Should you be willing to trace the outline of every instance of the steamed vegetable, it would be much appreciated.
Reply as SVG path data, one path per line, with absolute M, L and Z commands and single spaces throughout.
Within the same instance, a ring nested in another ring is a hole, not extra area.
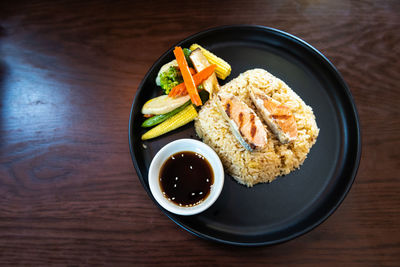
M 155 81 L 157 85 L 157 86 L 161 86 L 160 79 L 161 74 L 167 71 L 170 67 L 174 67 L 178 68 L 178 65 L 175 59 L 163 65 L 160 69 L 158 73 Z
M 146 128 L 154 126 L 164 121 L 178 113 L 188 106 L 191 102 L 192 101 L 188 101 L 181 106 L 167 113 L 154 116 L 147 119 L 143 122 L 141 126 Z
M 215 71 L 218 78 L 219 78 L 223 80 L 231 73 L 231 66 L 225 61 L 212 53 L 204 48 L 197 44 L 193 44 L 190 46 L 190 50 L 196 50 L 194 49 L 200 48 L 202 52 L 209 62 L 209 63 L 218 65 L 217 66 Z
M 196 74 L 196 70 L 194 68 L 190 67 L 189 68 L 190 74 L 192 75 Z
M 194 80 L 196 86 L 200 84 L 211 75 L 213 74 L 216 66 L 214 65 L 210 65 L 201 71 L 197 73 L 193 76 L 193 80 Z M 184 83 L 181 83 L 172 89 L 169 95 L 170 97 L 174 97 L 182 95 L 186 95 L 186 87 Z
M 156 115 L 163 114 L 167 113 L 181 106 L 189 100 L 191 98 L 188 96 L 182 96 L 174 98 L 170 97 L 167 95 L 161 95 L 161 96 L 153 98 L 148 101 L 143 105 L 142 110 L 141 109 L 142 114 L 152 114 Z
M 160 72 L 159 81 L 161 87 L 164 91 L 165 94 L 168 94 L 172 88 L 179 84 L 183 82 L 183 80 L 182 75 L 179 69 L 173 66 L 170 66 L 167 70 L 161 73 Z
M 154 127 L 141 136 L 142 140 L 146 140 L 157 137 L 180 127 L 194 120 L 198 114 L 196 108 L 206 102 L 213 92 L 218 91 L 219 87 L 216 76 L 218 68 L 221 75 L 225 78 L 230 72 L 230 65 L 195 43 L 192 49 L 177 47 L 173 50 L 176 59 L 162 66 L 158 73 L 156 80 L 156 84 L 162 88 L 165 94 L 161 96 L 151 99 L 144 104 L 142 108 L 142 112 L 147 119 L 142 124 L 143 128 Z
M 204 103 L 209 99 L 210 95 L 207 91 L 203 90 L 199 92 L 200 97 L 203 103 Z
M 197 72 L 199 72 L 211 65 L 207 59 L 203 54 L 201 50 L 201 49 L 198 48 L 191 52 L 190 58 Z M 217 92 L 219 89 L 219 85 L 217 79 L 216 74 L 213 72 L 210 76 L 202 82 L 203 88 L 211 94 L 215 91 Z
M 141 126 L 145 128 L 151 127 L 156 125 L 175 115 L 176 114 L 181 111 L 188 106 L 192 102 L 189 100 L 181 106 L 167 113 L 163 114 L 157 115 L 150 117 L 143 122 Z M 203 103 L 206 102 L 209 98 L 209 94 L 207 91 L 203 90 L 199 92 L 199 95 Z
M 185 58 L 187 62 L 189 67 L 193 67 L 193 65 L 191 61 L 190 60 L 190 56 L 192 52 L 191 50 L 187 48 L 184 48 L 182 49 L 185 56 Z
M 189 94 L 192 103 L 198 106 L 202 105 L 202 102 L 200 98 L 195 84 L 192 76 L 190 73 L 189 68 L 182 49 L 181 47 L 175 47 L 174 52 L 177 62 L 183 78 L 185 85 L 186 88 Z
M 157 137 L 180 127 L 192 121 L 198 114 L 196 110 L 192 104 L 190 104 L 190 105 L 186 107 L 181 111 L 176 114 L 163 122 L 159 124 L 142 135 L 141 139 L 146 140 Z

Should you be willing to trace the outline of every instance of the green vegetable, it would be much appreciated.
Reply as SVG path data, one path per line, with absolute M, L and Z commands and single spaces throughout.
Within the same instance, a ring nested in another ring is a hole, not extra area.
M 160 74 L 160 85 L 162 89 L 163 89 L 165 94 L 168 94 L 172 88 L 179 84 L 183 82 L 183 79 L 181 73 L 178 68 L 172 66 L 168 68 L 168 70 Z
M 187 107 L 191 102 L 190 100 L 186 102 L 181 106 L 167 113 L 154 116 L 147 119 L 143 122 L 141 126 L 145 128 L 151 127 L 156 125 L 164 121 L 178 113 Z M 199 92 L 199 95 L 202 101 L 202 103 L 205 103 L 209 98 L 209 94 L 207 91 L 203 90 Z
M 160 74 L 159 75 L 156 80 L 157 85 L 161 86 L 161 87 L 164 91 L 165 94 L 169 94 L 172 88 L 179 84 L 183 82 L 183 78 L 181 73 L 178 67 L 176 66 L 170 66 L 168 69 Z M 188 48 L 184 48 L 183 51 L 184 54 L 187 62 L 190 67 L 194 67 L 189 57 L 192 51 Z
M 191 102 L 190 100 L 189 100 L 181 106 L 167 113 L 154 116 L 145 120 L 142 124 L 141 126 L 147 128 L 147 127 L 151 127 L 160 123 L 175 115 L 176 114 L 181 111 L 188 106 Z
M 183 48 L 183 52 L 186 60 L 189 66 L 189 67 L 193 67 L 193 65 L 191 59 L 190 60 L 190 55 L 192 52 L 191 50 L 187 48 Z
M 199 95 L 201 99 L 203 104 L 209 99 L 209 93 L 205 90 L 203 90 L 199 92 Z
M 198 115 L 198 114 L 195 108 L 192 104 L 190 104 L 183 110 L 161 123 L 151 129 L 142 135 L 141 139 L 146 140 L 157 137 L 164 134 L 176 129 L 194 120 Z

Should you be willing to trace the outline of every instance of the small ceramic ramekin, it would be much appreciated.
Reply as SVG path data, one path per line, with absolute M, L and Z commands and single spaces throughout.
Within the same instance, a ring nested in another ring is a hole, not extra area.
M 224 183 L 224 170 L 220 159 L 214 150 L 207 145 L 199 141 L 192 139 L 179 139 L 164 146 L 154 157 L 150 165 L 148 177 L 149 186 L 153 196 L 160 205 L 165 209 L 175 214 L 182 215 L 192 215 L 200 213 L 210 207 L 218 198 L 222 190 Z M 184 151 L 191 151 L 200 154 L 205 157 L 211 166 L 214 176 L 214 181 L 209 194 L 201 203 L 190 207 L 180 206 L 164 197 L 159 181 L 160 171 L 165 161 L 172 155 L 179 152 L 183 152 Z

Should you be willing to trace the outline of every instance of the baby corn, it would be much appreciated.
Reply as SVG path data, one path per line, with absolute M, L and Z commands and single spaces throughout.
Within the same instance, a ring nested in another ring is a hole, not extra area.
M 141 139 L 146 140 L 154 138 L 164 134 L 180 127 L 192 121 L 198 114 L 196 110 L 192 104 L 191 104 L 178 113 L 163 122 L 159 124 L 142 135 Z
M 215 64 L 216 66 L 215 72 L 218 77 L 219 78 L 223 80 L 228 76 L 230 75 L 231 71 L 231 66 L 225 61 L 204 48 L 197 44 L 193 44 L 190 46 L 190 50 L 194 50 L 198 48 L 200 48 L 204 55 L 210 63 L 211 64 Z

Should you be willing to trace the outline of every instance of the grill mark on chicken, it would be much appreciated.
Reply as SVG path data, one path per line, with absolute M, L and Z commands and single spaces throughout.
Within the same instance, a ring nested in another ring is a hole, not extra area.
M 239 115 L 239 129 L 241 129 L 243 125 L 243 115 L 244 117 L 243 112 L 240 112 Z
M 228 117 L 232 116 L 231 115 L 231 105 L 229 102 L 226 104 L 225 111 Z
M 253 139 L 257 131 L 257 128 L 255 124 L 255 115 L 253 114 L 251 114 L 250 119 L 251 128 L 250 129 L 250 134 Z
M 281 119 L 286 120 L 284 119 L 288 119 L 291 117 L 288 115 L 274 115 L 273 113 L 272 117 L 275 119 Z

